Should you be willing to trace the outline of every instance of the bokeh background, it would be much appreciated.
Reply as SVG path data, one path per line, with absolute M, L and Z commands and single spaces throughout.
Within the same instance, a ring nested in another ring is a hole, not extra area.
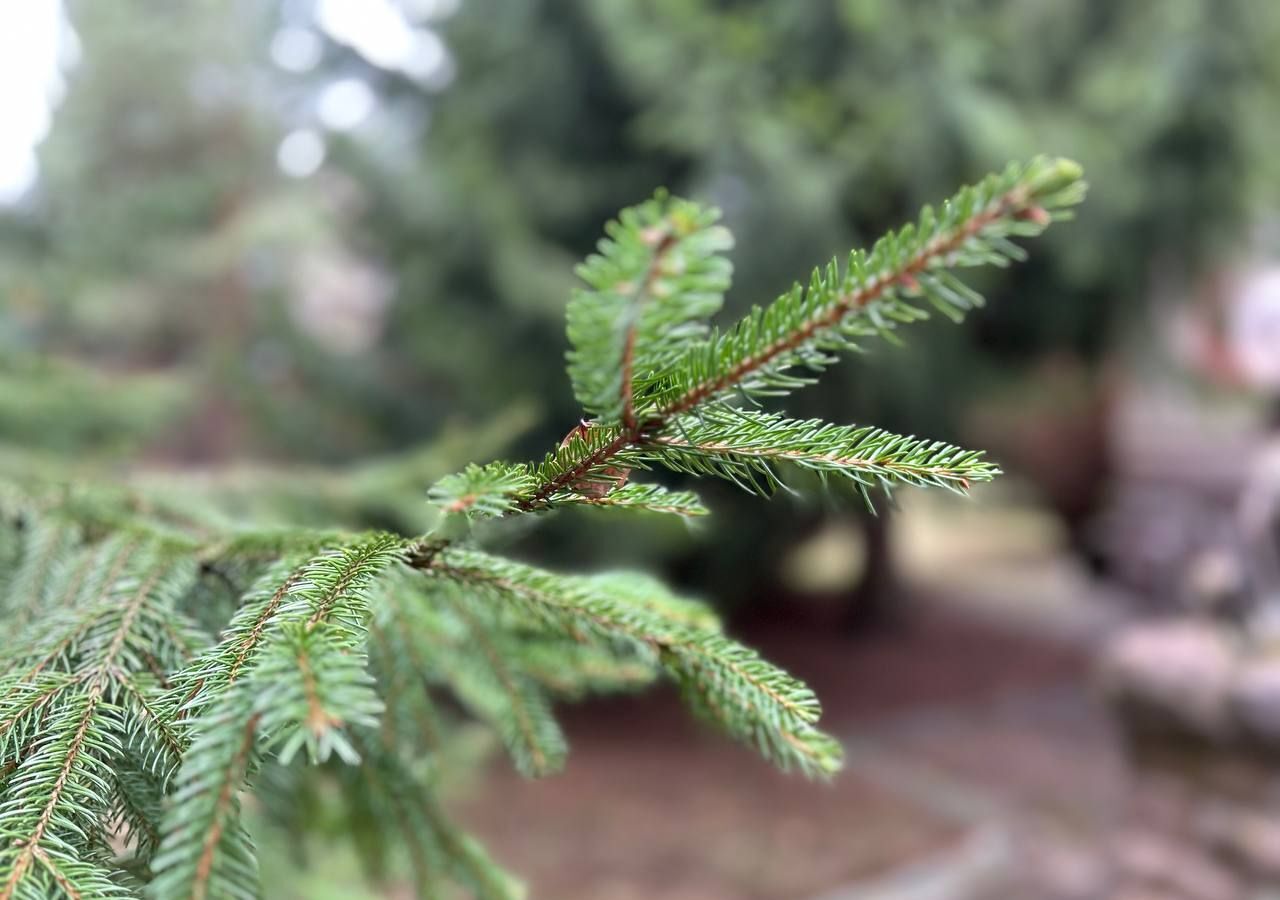
M 788 409 L 986 446 L 1010 475 L 966 502 L 909 494 L 874 518 L 848 502 L 761 501 L 707 485 L 714 518 L 706 529 L 561 516 L 509 549 L 564 567 L 644 563 L 723 608 L 735 630 L 816 686 L 850 761 L 833 785 L 807 785 L 774 773 L 690 723 L 664 693 L 589 703 L 566 711 L 574 753 L 562 778 L 527 785 L 495 764 L 452 792 L 461 815 L 545 898 L 1262 898 L 1280 879 L 1280 813 L 1273 752 L 1280 743 L 1280 46 L 1280 5 L 1250 0 L 933 0 L 280 0 L 29 0 L 0 7 L 0 465 L 58 464 L 169 478 L 175 490 L 239 491 L 239 507 L 413 529 L 430 480 L 473 459 L 541 454 L 577 420 L 562 366 L 564 300 L 607 218 L 661 186 L 718 205 L 737 239 L 731 313 L 770 299 L 829 256 L 863 244 L 1004 162 L 1044 152 L 1080 160 L 1092 186 L 1078 219 L 1036 241 L 1029 264 L 977 276 L 992 303 L 962 328 L 931 322 L 908 341 L 844 363 Z M 354 862 L 319 837 L 309 858 L 278 854 L 280 897 L 362 897 Z

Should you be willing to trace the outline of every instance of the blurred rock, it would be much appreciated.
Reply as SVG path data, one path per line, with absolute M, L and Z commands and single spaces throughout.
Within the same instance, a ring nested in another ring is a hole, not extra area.
M 1187 620 L 1175 623 L 1135 626 L 1121 633 L 1104 651 L 1101 668 L 1104 691 L 1125 710 L 1143 720 L 1184 727 L 1199 737 L 1226 739 L 1234 732 L 1229 700 L 1236 663 L 1235 645 L 1221 629 L 1211 624 Z
M 1128 876 L 1135 877 L 1145 882 L 1154 882 L 1176 862 L 1181 852 L 1180 848 L 1164 835 L 1148 831 L 1132 831 L 1119 836 L 1115 841 L 1113 850 L 1117 867 Z
M 1109 876 L 1108 867 L 1102 858 L 1086 849 L 1056 843 L 1036 848 L 1034 865 L 1044 890 L 1055 900 L 1092 900 L 1104 896 Z
M 1248 592 L 1247 575 L 1242 557 L 1235 547 L 1213 546 L 1203 550 L 1193 557 L 1186 572 L 1188 604 L 1193 612 L 1213 617 L 1239 620 L 1248 611 Z
M 1267 745 L 1280 747 L 1280 657 L 1246 662 L 1236 676 L 1231 695 L 1232 706 L 1236 717 L 1249 734 Z
M 1239 286 L 1233 298 L 1228 321 L 1228 334 L 1241 380 L 1253 387 L 1275 392 L 1280 391 L 1280 268 L 1273 266 L 1245 273 L 1239 279 Z
M 1235 839 L 1234 848 L 1238 851 L 1240 860 L 1258 876 L 1266 879 L 1273 884 L 1280 884 L 1280 821 L 1274 816 L 1253 814 L 1242 817 L 1237 825 L 1233 835 Z
M 1201 900 L 1239 900 L 1243 895 L 1243 887 L 1238 879 L 1226 868 L 1214 862 L 1192 845 L 1175 841 L 1157 832 L 1136 830 L 1120 836 L 1115 842 L 1114 851 L 1117 868 L 1128 880 L 1153 889 L 1170 891 L 1173 895 Z
M 1113 894 L 1110 900 L 1186 900 L 1186 898 L 1161 890 L 1153 889 L 1143 885 L 1125 885 Z
M 1142 785 L 1131 802 L 1132 827 L 1113 843 L 1113 859 L 1122 884 L 1131 887 L 1108 898 L 1141 897 L 1144 891 L 1193 900 L 1264 900 L 1264 890 L 1280 885 L 1280 770 L 1275 762 L 1280 749 L 1280 657 L 1268 643 L 1225 623 L 1189 619 L 1133 628 L 1116 637 L 1104 652 L 1101 667 L 1104 685 L 1121 722 L 1138 751 L 1133 758 Z
M 1280 885 L 1280 817 L 1244 808 L 1229 808 L 1222 805 L 1208 808 L 1198 817 L 1196 831 L 1204 843 L 1226 860 L 1238 866 L 1251 876 Z

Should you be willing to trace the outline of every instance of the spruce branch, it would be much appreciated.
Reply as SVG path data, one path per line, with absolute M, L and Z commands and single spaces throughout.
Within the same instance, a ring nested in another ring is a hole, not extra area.
M 699 415 L 738 396 L 756 397 L 786 394 L 813 381 L 815 374 L 835 363 L 839 352 L 857 350 L 864 338 L 877 335 L 895 341 L 897 327 L 928 317 L 921 300 L 957 321 L 983 300 L 950 270 L 983 265 L 1002 265 L 1025 258 L 1025 251 L 1010 239 L 1036 236 L 1053 221 L 1065 219 L 1085 194 L 1079 166 L 1067 160 L 1039 158 L 1024 166 L 1015 164 L 959 192 L 936 211 L 927 207 L 918 221 L 880 239 L 869 252 L 853 251 L 843 269 L 834 261 L 813 273 L 807 288 L 797 285 L 768 307 L 756 308 L 733 328 L 684 345 L 653 380 L 634 380 L 630 397 L 636 412 L 624 422 L 608 408 L 532 471 L 537 487 L 513 501 L 520 512 L 554 508 L 557 494 L 609 491 L 619 485 L 618 473 L 651 461 L 632 451 L 655 438 L 678 439 L 676 433 L 690 414 Z M 616 303 L 600 302 L 594 305 L 593 334 L 606 333 L 605 320 L 625 321 Z M 633 220 L 623 215 L 619 222 L 634 225 L 627 246 L 643 242 Z M 603 366 L 610 363 L 607 353 L 593 356 Z M 701 308 L 701 295 L 689 308 Z M 623 243 L 615 232 L 614 246 Z
M 467 713 L 492 727 L 502 740 L 518 770 L 529 776 L 547 775 L 562 767 L 567 747 L 541 683 L 526 670 L 526 644 L 529 636 L 528 621 L 509 610 L 493 611 L 450 583 L 425 582 L 419 577 L 393 579 L 383 597 L 381 620 L 398 624 L 403 629 L 394 635 L 375 620 L 381 643 L 394 647 L 401 659 L 379 654 L 379 667 L 394 674 L 400 671 L 406 657 L 415 660 L 412 676 L 446 689 Z M 419 688 L 405 699 L 428 732 L 439 732 L 430 698 Z
M 46 605 L 56 590 L 59 579 L 50 576 L 56 573 L 59 558 L 81 541 L 80 529 L 72 522 L 39 518 L 29 524 L 23 535 L 23 546 L 20 552 L 21 563 L 9 578 L 0 603 L 0 607 L 19 624 L 28 620 Z
M 660 580 L 645 572 L 622 570 L 586 575 L 574 576 L 591 590 L 625 605 L 643 610 L 647 613 L 675 626 L 686 627 L 707 632 L 720 632 L 722 624 L 717 614 L 705 603 L 675 594 Z
M 407 844 L 418 896 L 426 898 L 438 897 L 444 881 L 451 881 L 464 888 L 479 900 L 522 900 L 527 895 L 524 887 L 501 868 L 475 840 L 459 830 L 446 817 L 430 785 L 380 742 L 375 735 L 357 735 L 357 746 L 367 764 L 359 768 L 339 771 L 349 804 L 370 811 L 362 820 L 369 828 L 381 833 L 380 845 Z
M 788 466 L 851 480 L 860 490 L 904 484 L 962 490 L 997 473 L 980 454 L 914 437 L 743 408 L 740 403 L 797 389 L 869 336 L 889 339 L 932 307 L 956 319 L 981 302 L 954 270 L 1022 258 L 1015 238 L 1033 236 L 1080 199 L 1083 188 L 1073 163 L 1038 160 L 983 181 L 839 267 L 835 264 L 722 333 L 708 324 L 729 284 L 728 237 L 713 212 L 664 194 L 620 216 L 580 273 L 587 284 L 569 304 L 570 378 L 588 416 L 539 462 L 474 466 L 435 482 L 427 498 L 441 513 L 430 532 L 416 537 L 292 526 L 275 512 L 241 522 L 205 493 L 139 484 L 65 487 L 61 479 L 0 481 L 0 608 L 20 629 L 0 650 L 0 898 L 150 896 L 158 900 L 258 896 L 260 889 L 254 845 L 241 820 L 241 796 L 252 790 L 269 819 L 297 831 L 324 778 L 341 786 L 364 862 L 376 874 L 393 843 L 407 848 L 419 896 L 449 896 L 446 881 L 492 900 L 520 897 L 523 890 L 441 812 L 435 793 L 462 716 L 497 732 L 521 771 L 536 776 L 561 766 L 566 742 L 552 714 L 552 699 L 633 688 L 666 674 L 697 712 L 780 766 L 823 777 L 838 768 L 841 748 L 817 727 L 821 709 L 811 690 L 723 633 L 713 612 L 639 572 L 563 575 L 483 552 L 474 543 L 497 526 L 471 524 L 571 506 L 698 517 L 707 511 L 695 493 L 631 481 L 632 473 L 657 468 L 721 477 L 763 494 L 784 485 Z M 349 490 L 315 498 L 338 522 L 350 518 Z M 402 503 L 403 476 L 356 479 L 356 491 L 394 490 Z
M 239 822 L 239 790 L 254 766 L 257 734 L 261 715 L 254 712 L 252 692 L 241 684 L 223 696 L 221 702 L 201 715 L 197 736 L 184 757 L 163 823 L 161 843 L 150 863 L 154 876 L 148 888 L 149 895 L 156 898 L 257 898 L 257 863 L 249 837 Z
M 719 213 L 660 192 L 654 198 L 622 212 L 617 220 L 607 224 L 597 252 L 576 269 L 590 290 L 576 290 L 567 308 L 567 330 L 571 346 L 567 365 L 576 398 L 591 415 L 604 422 L 620 422 L 628 429 L 635 427 L 634 394 L 637 387 L 648 384 L 687 344 L 706 335 L 706 320 L 719 310 L 732 268 L 722 254 L 733 245 L 728 231 L 716 225 Z
M 292 592 L 294 599 L 309 608 L 310 612 L 305 621 L 307 629 L 312 629 L 323 623 L 331 623 L 347 644 L 355 646 L 363 642 L 368 611 L 369 591 L 379 576 L 395 563 L 402 560 L 408 543 L 403 538 L 389 534 L 379 534 L 364 542 L 317 556 L 311 562 Z
M 1026 252 L 1009 238 L 1036 236 L 1083 198 L 1084 188 L 1079 167 L 1071 161 L 1039 158 L 1024 166 L 1012 164 L 1005 170 L 959 192 L 935 211 L 927 206 L 918 221 L 880 239 L 869 252 L 853 251 L 842 269 L 836 260 L 813 272 L 806 289 L 797 284 L 772 305 L 755 310 L 733 328 L 691 349 L 667 379 L 645 400 L 653 418 L 663 422 L 736 392 L 759 396 L 784 394 L 811 381 L 812 375 L 796 374 L 793 369 L 819 372 L 836 361 L 835 352 L 858 349 L 860 339 L 877 335 L 893 340 L 896 327 L 928 317 L 914 301 L 923 300 L 957 322 L 983 300 L 948 270 L 986 265 L 1002 266 L 1025 259 Z
M 375 666 L 387 686 L 388 708 L 400 709 L 402 722 L 415 726 L 425 745 L 439 746 L 442 727 L 440 715 L 428 692 L 413 687 L 411 680 L 425 678 L 432 684 L 448 690 L 465 710 L 495 728 L 522 770 L 549 770 L 561 764 L 563 737 L 550 717 L 546 693 L 564 698 L 637 687 L 651 681 L 657 672 L 652 663 L 620 655 L 607 646 L 590 642 L 581 643 L 542 631 L 515 607 L 478 604 L 466 592 L 419 577 L 394 580 L 384 595 L 372 628 Z M 392 715 L 383 716 L 384 730 L 396 730 Z M 710 616 L 700 607 L 703 620 Z
M 592 290 L 577 292 L 569 308 L 570 370 L 576 395 L 592 419 L 574 428 L 554 451 L 526 470 L 504 470 L 501 490 L 460 494 L 461 485 L 479 481 L 480 469 L 464 474 L 439 495 L 454 504 L 492 497 L 489 515 L 508 515 L 572 505 L 662 506 L 666 493 L 656 486 L 625 484 L 631 471 L 658 465 L 697 475 L 718 475 L 760 494 L 782 485 L 778 466 L 788 464 L 850 479 L 862 490 L 897 485 L 938 486 L 961 492 L 998 472 L 979 453 L 868 427 L 839 426 L 738 409 L 732 398 L 781 395 L 802 386 L 869 335 L 895 340 L 897 327 L 928 317 L 921 301 L 956 320 L 982 302 L 951 270 L 1022 259 L 1026 253 L 1010 238 L 1035 236 L 1084 196 L 1078 165 L 1062 160 L 1037 159 L 963 189 L 937 211 L 927 207 L 918 221 L 878 241 L 869 252 L 854 251 L 842 269 L 835 261 L 768 307 L 756 309 L 728 332 L 705 332 L 705 321 L 720 304 L 707 293 L 726 289 L 730 269 L 717 255 L 729 241 L 709 235 L 715 214 L 702 215 L 692 204 L 679 208 L 696 227 L 677 234 L 704 236 L 693 259 L 709 267 L 697 280 L 659 284 L 677 247 L 665 194 L 620 216 L 580 273 Z M 645 619 L 636 606 L 619 606 L 620 595 L 592 591 L 586 582 L 526 569 L 503 569 L 500 560 L 461 560 L 447 541 L 417 563 L 425 571 L 498 593 L 580 639 L 590 635 L 653 652 L 701 710 L 776 761 L 814 772 L 828 771 L 838 758 L 838 748 L 812 726 L 805 689 L 715 632 L 675 631 L 660 617 Z M 665 503 L 667 511 L 702 511 L 695 497 Z
M 256 665 L 251 680 L 256 689 L 255 709 L 260 713 L 261 731 L 268 736 L 268 746 L 281 765 L 287 765 L 298 752 L 305 749 L 309 762 L 320 763 L 335 755 L 351 766 L 361 761 L 348 734 L 352 728 L 376 728 L 383 708 L 363 653 L 352 652 L 334 624 L 327 623 L 319 627 L 289 626 L 270 646 Z
M 516 498 L 530 493 L 536 486 L 527 466 L 495 462 L 485 466 L 471 465 L 462 472 L 442 478 L 428 492 L 429 501 L 448 513 L 462 514 L 473 519 L 490 518 L 507 514 L 516 508 Z
M 0 858 L 0 899 L 5 900 L 34 893 L 26 879 L 48 875 L 82 895 L 84 890 L 71 866 L 90 862 L 79 858 L 73 845 L 74 838 L 96 840 L 100 827 L 94 810 L 107 808 L 110 770 L 106 760 L 120 751 L 114 732 L 119 719 L 104 698 L 104 685 L 97 683 L 84 695 L 78 696 L 56 711 L 48 724 L 50 736 L 21 763 L 6 787 L 6 801 L 0 808 L 0 836 L 7 844 Z
M 442 653 L 436 663 L 447 673 L 449 682 L 455 693 L 470 710 L 493 725 L 505 744 L 517 768 L 526 775 L 541 777 L 561 770 L 567 753 L 567 743 L 552 714 L 549 702 L 537 684 L 513 668 L 479 617 L 468 610 L 467 601 L 451 590 L 439 594 L 463 625 L 468 643 L 462 652 Z
M 897 485 L 936 486 L 964 494 L 974 482 L 989 481 L 999 470 L 983 460 L 983 454 L 939 442 L 896 435 L 874 427 L 835 426 L 819 420 L 791 420 L 778 415 L 725 407 L 679 421 L 670 433 L 651 438 L 655 461 L 676 471 L 725 478 L 753 493 L 769 494 L 780 485 L 778 466 L 785 464 L 812 470 L 823 476 L 834 474 L 850 479 L 862 488 L 881 487 L 888 489 Z
M 105 843 L 102 814 L 113 805 L 111 762 L 123 752 L 123 735 L 133 736 L 119 701 L 122 685 L 145 666 L 146 652 L 165 643 L 155 624 L 173 613 L 173 603 L 194 581 L 194 562 L 172 558 L 163 547 L 152 545 L 141 550 L 131 566 L 111 586 L 107 597 L 93 608 L 79 637 L 74 657 L 66 660 L 73 678 L 56 696 L 65 700 L 51 708 L 48 719 L 27 756 L 20 761 L 5 786 L 5 800 L 0 806 L 0 834 L 9 849 L 0 860 L 0 899 L 5 900 L 35 889 L 46 876 L 64 890 L 82 891 L 87 884 L 99 889 L 101 870 L 91 856 L 92 847 Z M 76 852 L 76 839 L 88 842 L 87 852 Z
M 676 491 L 654 484 L 628 484 L 598 495 L 567 492 L 553 501 L 556 506 L 578 505 L 601 508 L 609 508 L 669 514 L 689 518 L 705 516 L 710 512 L 693 491 Z
M 157 874 L 150 889 L 158 898 L 237 896 L 257 889 L 252 849 L 239 823 L 235 797 L 265 749 L 287 759 L 304 747 L 313 761 L 323 761 L 333 752 L 352 762 L 359 760 L 344 726 L 373 726 L 383 706 L 372 690 L 373 679 L 360 652 L 366 630 L 369 591 L 377 578 L 402 558 L 407 542 L 390 534 L 377 536 L 319 554 L 298 569 L 292 560 L 275 566 L 255 587 L 250 606 L 233 628 L 233 636 L 184 673 L 174 693 L 188 692 L 183 708 L 204 707 L 188 725 L 195 738 L 179 769 L 174 801 L 163 821 L 161 846 L 152 864 Z
M 621 468 L 643 467 L 643 460 L 636 454 L 627 454 L 636 440 L 631 431 L 611 426 L 600 426 L 587 423 L 570 432 L 567 438 L 531 470 L 536 487 L 515 499 L 515 505 L 522 513 L 551 508 L 555 502 L 576 494 L 598 495 L 616 488 Z
M 33 730 L 38 723 L 43 711 L 57 696 L 70 687 L 79 683 L 80 679 L 72 673 L 60 671 L 38 673 L 30 677 L 18 678 L 9 677 L 0 683 L 0 760 L 8 762 L 34 737 Z
M 122 704 L 127 712 L 125 733 L 126 749 L 133 750 L 142 770 L 161 779 L 168 779 L 178 767 L 187 745 L 184 735 L 179 732 L 172 721 L 173 713 L 166 705 L 158 685 L 149 684 L 145 675 L 138 674 L 120 681 Z
M 145 865 L 159 846 L 160 838 L 158 823 L 161 818 L 167 780 L 154 776 L 127 751 L 113 767 L 113 806 L 106 815 L 107 820 L 123 823 L 121 843 L 132 849 L 132 863 Z
M 545 690 L 558 698 L 579 699 L 588 695 L 631 691 L 652 683 L 658 674 L 657 667 L 645 660 L 620 655 L 606 647 L 590 643 L 568 642 L 560 639 L 525 636 L 520 640 L 519 661 L 522 671 Z
M 222 640 L 183 668 L 176 676 L 170 700 L 180 718 L 218 698 L 234 683 L 240 671 L 252 657 L 290 592 L 303 573 L 303 567 L 309 557 L 292 556 L 281 559 L 269 566 L 244 596 L 237 611 L 224 631 Z
M 437 556 L 426 573 L 451 580 L 492 597 L 495 602 L 519 604 L 556 631 L 623 644 L 642 654 L 652 654 L 704 712 L 729 733 L 751 743 L 773 762 L 819 776 L 832 773 L 839 767 L 840 745 L 813 727 L 821 711 L 813 692 L 751 651 L 713 631 L 692 627 L 672 614 L 662 601 L 646 606 L 602 591 L 591 579 L 555 574 L 464 548 L 447 548 Z
M 400 747 L 399 736 L 411 737 L 410 745 L 429 752 L 440 749 L 444 727 L 435 704 L 422 682 L 433 667 L 427 660 L 434 657 L 435 642 L 431 631 L 419 626 L 410 612 L 430 609 L 416 593 L 411 598 L 412 606 L 407 609 L 403 594 L 403 578 L 398 585 L 394 579 L 384 594 L 385 602 L 378 604 L 370 625 L 370 645 L 371 667 L 381 687 L 380 693 L 387 707 L 382 723 L 384 744 L 392 748 Z

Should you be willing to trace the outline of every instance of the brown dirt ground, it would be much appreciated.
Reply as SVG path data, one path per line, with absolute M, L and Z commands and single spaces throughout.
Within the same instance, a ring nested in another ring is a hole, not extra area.
M 827 785 L 777 773 L 749 753 L 689 720 L 671 691 L 659 690 L 640 697 L 607 699 L 569 708 L 563 717 L 572 747 L 566 772 L 541 783 L 524 781 L 501 764 L 459 804 L 459 814 L 498 858 L 529 881 L 534 900 L 792 900 L 809 897 L 939 849 L 960 837 L 960 826 L 850 770 Z M 853 639 L 821 625 L 761 620 L 738 631 L 742 638 L 812 685 L 826 704 L 825 728 L 849 738 L 916 712 L 971 706 L 1007 692 L 1080 680 L 1086 663 L 1079 654 L 1055 645 L 928 613 L 888 633 Z

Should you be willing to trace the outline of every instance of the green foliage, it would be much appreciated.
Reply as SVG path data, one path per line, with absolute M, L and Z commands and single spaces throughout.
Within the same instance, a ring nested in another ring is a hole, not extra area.
M 942 487 L 963 493 L 975 482 L 989 480 L 999 471 L 978 453 L 939 442 L 900 436 L 876 428 L 835 426 L 818 420 L 790 420 L 774 414 L 730 409 L 709 411 L 697 419 L 679 423 L 680 434 L 655 438 L 664 450 L 660 461 L 669 468 L 693 474 L 717 476 L 733 481 L 750 492 L 766 494 L 782 484 L 777 468 L 782 464 L 811 469 L 823 477 L 832 474 L 848 477 L 861 488 L 879 487 L 888 490 L 899 484 Z
M 536 488 L 536 483 L 525 466 L 497 462 L 482 466 L 472 464 L 462 472 L 445 477 L 432 486 L 427 499 L 448 513 L 460 513 L 468 517 L 477 519 L 498 517 L 514 511 L 516 498 Z
M 403 850 L 420 896 L 444 896 L 450 882 L 482 898 L 520 897 L 521 887 L 443 815 L 438 796 L 451 745 L 469 720 L 492 730 L 522 773 L 543 776 L 563 766 L 568 745 L 553 715 L 556 700 L 671 678 L 700 716 L 781 767 L 824 778 L 840 768 L 840 744 L 819 729 L 820 706 L 812 690 L 723 633 L 713 613 L 641 573 L 566 574 L 507 559 L 484 548 L 483 540 L 509 523 L 561 507 L 593 506 L 694 516 L 707 512 L 693 493 L 632 480 L 632 473 L 659 467 L 720 477 L 762 493 L 780 484 L 782 463 L 847 477 L 862 486 L 935 485 L 961 491 L 996 471 L 976 453 L 870 428 L 794 420 L 738 405 L 797 388 L 861 339 L 927 315 L 923 303 L 957 314 L 978 302 L 949 270 L 1022 257 L 1011 238 L 1032 236 L 1083 196 L 1077 166 L 1039 159 L 986 180 L 837 269 L 834 265 L 732 328 L 715 332 L 708 323 L 728 285 L 727 236 L 702 207 L 663 195 L 621 215 L 582 273 L 591 290 L 576 294 L 570 307 L 570 378 L 588 418 L 539 463 L 474 465 L 438 481 L 427 494 L 437 513 L 434 529 L 412 536 L 235 519 L 197 488 L 184 492 L 146 482 L 72 486 L 33 475 L 0 492 L 0 603 L 17 632 L 0 655 L 0 900 L 21 897 L 253 898 L 261 895 L 255 844 L 242 815 L 242 796 L 250 791 L 271 817 L 297 822 L 308 797 L 337 788 L 371 876 L 390 877 L 390 847 Z M 350 498 L 337 492 L 332 509 L 348 510 Z
M 569 372 L 575 395 L 582 407 L 599 421 L 613 424 L 634 414 L 630 403 L 636 388 L 668 368 L 681 351 L 706 334 L 707 320 L 719 310 L 730 281 L 731 266 L 721 254 L 732 246 L 731 235 L 715 223 L 719 213 L 662 194 L 626 212 L 605 227 L 608 237 L 599 243 L 599 251 L 578 268 L 578 275 L 592 290 L 577 290 L 568 306 Z
M 882 237 L 869 252 L 853 251 L 842 270 L 834 259 L 825 269 L 814 269 L 806 289 L 797 284 L 768 308 L 756 308 L 734 327 L 690 348 L 662 377 L 645 401 L 665 416 L 738 392 L 751 396 L 780 396 L 811 382 L 811 375 L 835 362 L 835 352 L 861 349 L 860 341 L 877 335 L 894 342 L 897 327 L 929 317 L 920 305 L 922 300 L 957 322 L 983 301 L 949 270 L 990 264 L 1001 265 L 1024 258 L 1024 251 L 1009 238 L 1038 235 L 1062 210 L 1079 202 L 1083 189 L 1076 164 L 1040 159 L 1025 167 L 1015 165 L 959 192 L 936 211 L 927 206 L 917 223 Z
M 6 351 L 0 358 L 0 434 L 48 453 L 73 453 L 91 444 L 102 454 L 133 451 L 138 443 L 170 424 L 191 403 L 185 387 L 161 376 L 111 375 L 64 361 L 30 357 Z
M 613 508 L 672 514 L 688 518 L 707 515 L 709 511 L 693 491 L 676 491 L 654 484 L 628 484 L 620 486 L 615 486 L 597 496 L 590 494 L 573 494 L 565 497 L 562 502 L 568 504 L 586 505 L 601 508 Z
M 1038 159 L 1025 166 L 1014 165 L 956 194 L 936 211 L 927 207 L 917 223 L 885 236 L 868 252 L 854 251 L 843 270 L 834 262 L 813 274 L 806 290 L 798 284 L 768 307 L 756 308 L 730 330 L 680 339 L 655 338 L 641 328 L 623 332 L 623 356 L 609 343 L 589 344 L 577 335 L 576 361 L 585 362 L 592 350 L 597 366 L 618 368 L 623 357 L 632 363 L 614 385 L 621 397 L 616 413 L 585 424 L 531 473 L 538 487 L 524 495 L 509 494 L 505 502 L 527 509 L 555 507 L 583 496 L 608 496 L 626 468 L 663 464 L 677 470 L 723 477 L 754 489 L 776 486 L 775 463 L 791 462 L 823 472 L 840 472 L 865 485 L 940 484 L 960 489 L 995 473 L 978 455 L 935 442 L 919 441 L 869 429 L 841 429 L 815 422 L 791 422 L 776 416 L 744 414 L 733 406 L 735 399 L 783 395 L 810 383 L 844 351 L 858 350 L 865 338 L 878 335 L 893 340 L 897 327 L 929 317 L 922 301 L 956 320 L 982 301 L 951 270 L 1023 259 L 1024 251 L 1010 238 L 1035 236 L 1084 196 L 1078 165 L 1063 160 Z M 647 265 L 635 260 L 613 273 L 629 291 L 637 272 L 661 271 L 668 252 L 649 216 L 631 218 L 631 240 L 618 228 L 602 249 L 608 254 L 625 245 L 633 256 L 648 247 Z M 671 218 L 710 229 L 711 218 L 692 220 L 679 208 Z M 614 302 L 620 318 L 629 319 L 632 307 Z M 700 282 L 694 286 L 694 307 L 704 304 Z M 601 261 L 595 278 L 607 270 Z

